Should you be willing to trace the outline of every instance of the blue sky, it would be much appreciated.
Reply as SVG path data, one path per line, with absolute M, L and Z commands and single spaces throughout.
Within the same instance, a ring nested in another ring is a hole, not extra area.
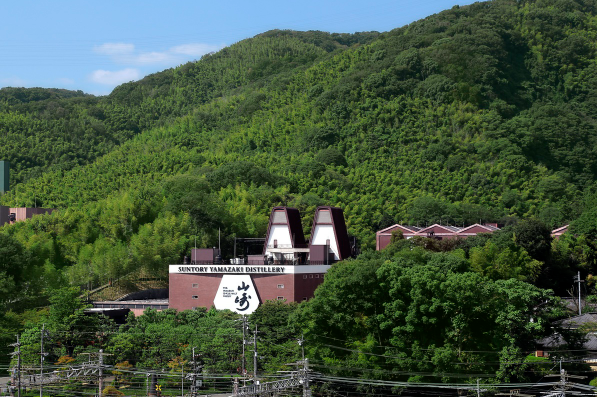
M 107 94 L 119 84 L 200 58 L 204 54 L 272 29 L 319 30 L 331 32 L 386 31 L 399 27 L 456 5 L 469 4 L 473 1 L 439 0 L 405 1 L 370 0 L 366 2 L 361 0 L 243 1 L 220 1 L 186 0 L 182 1 L 126 0 L 58 0 L 21 0 L 3 2 L 0 6 L 0 86 L 64 88 L 100 95 Z

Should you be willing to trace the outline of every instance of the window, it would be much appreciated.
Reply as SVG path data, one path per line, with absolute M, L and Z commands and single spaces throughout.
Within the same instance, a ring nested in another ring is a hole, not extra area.
M 274 211 L 273 216 L 272 223 L 281 224 L 285 224 L 287 223 L 287 219 L 285 211 L 281 210 L 276 210 L 278 211 Z
M 193 299 L 198 299 L 198 296 L 197 295 L 193 295 L 192 298 Z
M 307 297 L 303 297 L 302 300 L 303 301 L 307 301 Z
M 332 223 L 332 221 L 331 214 L 329 210 L 322 210 L 318 212 L 317 217 L 317 222 L 320 223 Z
M 278 284 L 277 287 L 279 289 L 283 289 L 284 288 L 284 284 Z
M 319 278 L 319 274 L 315 274 L 315 278 Z
M 277 248 L 278 244 L 277 239 L 274 239 L 274 243 L 272 244 L 274 244 L 274 248 Z
M 198 283 L 192 283 L 192 288 L 198 288 Z
M 283 296 L 279 296 L 278 295 L 277 300 L 284 300 L 284 297 Z
M 303 279 L 307 279 L 307 275 L 305 273 L 303 276 Z
M 310 274 L 309 277 L 310 278 L 312 279 L 313 278 L 313 274 Z

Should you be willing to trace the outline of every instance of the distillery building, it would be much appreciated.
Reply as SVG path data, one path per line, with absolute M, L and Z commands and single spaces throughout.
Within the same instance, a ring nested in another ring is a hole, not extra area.
M 300 213 L 296 208 L 274 207 L 271 212 L 262 253 L 223 261 L 218 249 L 192 249 L 190 263 L 169 265 L 169 307 L 181 310 L 214 306 L 218 309 L 228 309 L 243 314 L 250 314 L 262 303 L 268 300 L 284 300 L 288 302 L 300 302 L 312 297 L 317 286 L 323 282 L 326 273 L 335 262 L 348 258 L 351 254 L 351 247 L 342 209 L 327 206 L 317 208 L 314 216 L 310 241 L 306 240 L 303 232 Z
M 0 206 L 0 226 L 7 224 L 12 224 L 29 219 L 36 215 L 51 214 L 55 209 L 43 208 L 27 208 L 23 207 L 19 208 L 12 208 L 5 206 Z M 4 194 L 10 190 L 10 163 L 7 161 L 0 161 L 0 194 Z

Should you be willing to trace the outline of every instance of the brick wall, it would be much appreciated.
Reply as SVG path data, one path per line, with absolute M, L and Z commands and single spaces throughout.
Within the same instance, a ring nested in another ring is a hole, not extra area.
M 210 308 L 213 304 L 213 300 L 219 287 L 223 274 L 185 274 L 171 273 L 169 280 L 169 307 L 179 310 L 187 310 L 196 307 L 205 307 Z M 270 300 L 276 300 L 279 296 L 289 302 L 301 302 L 305 298 L 309 299 L 313 297 L 313 293 L 319 284 L 323 282 L 323 274 L 279 274 L 275 275 L 263 274 L 252 274 L 251 277 L 258 295 L 260 303 Z M 193 296 L 198 297 L 193 300 Z

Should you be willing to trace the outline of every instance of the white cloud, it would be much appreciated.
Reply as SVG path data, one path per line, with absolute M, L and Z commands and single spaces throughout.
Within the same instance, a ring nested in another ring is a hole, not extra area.
M 130 81 L 139 79 L 140 75 L 138 69 L 128 68 L 118 71 L 97 70 L 91 73 L 90 80 L 94 82 L 99 84 L 115 86 Z
M 100 54 L 112 56 L 118 56 L 130 54 L 134 53 L 135 47 L 133 44 L 123 43 L 105 43 L 101 45 L 94 47 L 94 51 Z
M 139 64 L 147 64 L 166 63 L 172 61 L 173 55 L 166 52 L 147 52 L 145 53 L 141 53 L 133 58 L 133 62 Z
M 134 44 L 120 43 L 106 43 L 94 47 L 94 51 L 99 54 L 109 56 L 115 63 L 127 65 L 148 65 L 152 64 L 171 65 L 175 65 L 187 61 L 189 57 L 198 58 L 205 54 L 221 49 L 224 45 L 219 46 L 201 43 L 190 43 L 174 46 L 165 51 L 153 51 L 145 52 L 136 50 Z
M 18 77 L 9 77 L 11 78 L 6 78 L 0 79 L 0 85 L 7 87 L 24 87 L 28 86 L 28 82 Z
M 199 57 L 206 54 L 210 52 L 216 51 L 222 48 L 224 46 L 218 46 L 200 43 L 190 43 L 176 46 L 171 48 L 170 51 L 175 54 L 179 54 L 191 56 Z

